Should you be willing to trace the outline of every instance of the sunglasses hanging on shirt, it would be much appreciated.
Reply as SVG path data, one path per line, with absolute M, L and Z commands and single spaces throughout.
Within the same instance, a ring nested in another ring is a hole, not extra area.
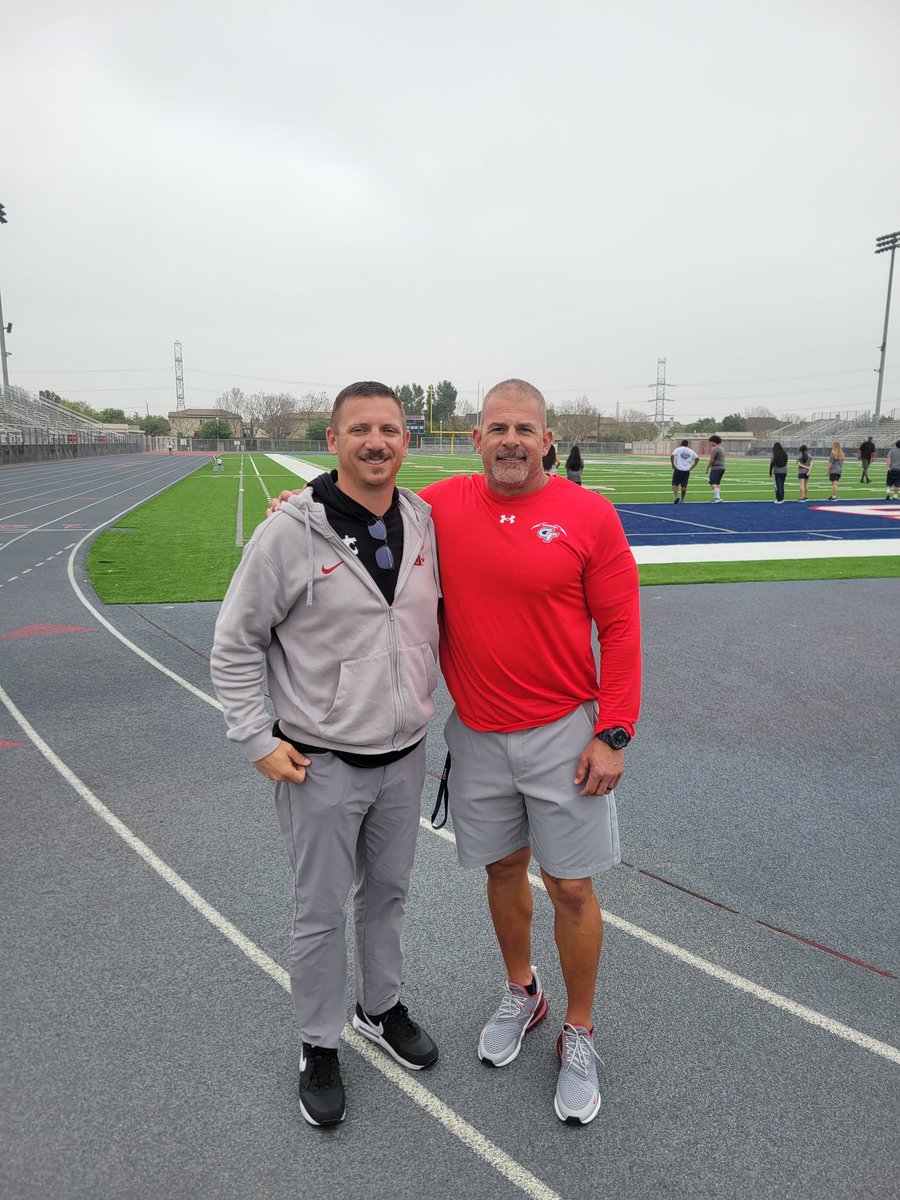
M 370 521 L 367 526 L 368 531 L 372 538 L 382 544 L 378 545 L 375 552 L 376 565 L 383 570 L 393 570 L 395 564 L 393 554 L 387 542 L 387 529 L 385 521 L 379 517 Z

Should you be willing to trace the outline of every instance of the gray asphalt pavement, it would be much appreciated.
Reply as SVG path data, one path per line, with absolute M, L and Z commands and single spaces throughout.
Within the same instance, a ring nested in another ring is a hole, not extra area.
M 608 919 L 596 1020 L 604 1107 L 590 1127 L 572 1130 L 553 1116 L 554 1046 L 563 999 L 547 895 L 535 892 L 535 951 L 552 1009 L 511 1068 L 489 1071 L 475 1057 L 476 1037 L 503 980 L 478 873 L 460 870 L 450 841 L 423 827 L 410 899 L 405 1000 L 440 1041 L 440 1063 L 412 1078 L 414 1096 L 349 1045 L 341 1053 L 348 1093 L 348 1120 L 331 1132 L 309 1128 L 296 1109 L 296 1047 L 289 996 L 264 959 L 285 962 L 290 912 L 289 877 L 267 785 L 225 741 L 220 712 L 137 654 L 138 649 L 208 696 L 208 655 L 216 604 L 103 608 L 84 579 L 85 546 L 73 558 L 73 578 L 97 613 L 81 603 L 66 564 L 85 532 L 194 469 L 203 461 L 146 457 L 10 469 L 0 473 L 0 718 L 0 1035 L 2 1051 L 0 1194 L 9 1200 L 55 1197 L 458 1197 L 885 1197 L 895 1195 L 897 1083 L 897 1044 L 896 805 L 900 755 L 889 665 L 896 662 L 897 580 L 644 588 L 646 705 L 618 798 L 625 865 L 596 881 Z M 450 703 L 441 687 L 422 813 L 430 813 L 444 753 L 440 728 Z M 90 806 L 94 797 L 165 864 L 165 879 Z M 242 949 L 171 885 L 177 874 L 237 930 Z M 99 612 L 131 645 L 101 625 Z

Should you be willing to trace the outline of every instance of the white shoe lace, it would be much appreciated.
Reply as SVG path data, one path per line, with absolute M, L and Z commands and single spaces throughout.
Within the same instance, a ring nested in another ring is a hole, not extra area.
M 563 1045 L 564 1066 L 568 1069 L 576 1069 L 583 1077 L 587 1077 L 591 1054 L 601 1065 L 605 1065 L 594 1045 L 592 1037 L 580 1028 L 566 1024 L 564 1028 Z
M 504 997 L 495 1015 L 496 1020 L 508 1020 L 517 1021 L 530 998 L 527 993 L 522 993 L 512 990 L 508 984 L 504 984 Z

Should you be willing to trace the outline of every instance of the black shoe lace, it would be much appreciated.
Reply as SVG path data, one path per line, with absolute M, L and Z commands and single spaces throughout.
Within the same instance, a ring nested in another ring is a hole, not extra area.
M 419 1032 L 418 1027 L 409 1017 L 407 1007 L 398 1001 L 393 1008 L 383 1015 L 382 1022 L 386 1031 L 390 1031 L 392 1035 L 404 1038 L 414 1038 Z
M 340 1078 L 337 1051 L 325 1048 L 313 1048 L 310 1053 L 310 1086 L 320 1090 L 327 1090 L 338 1085 Z

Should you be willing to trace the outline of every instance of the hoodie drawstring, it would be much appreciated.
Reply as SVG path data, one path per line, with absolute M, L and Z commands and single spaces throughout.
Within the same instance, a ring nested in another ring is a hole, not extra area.
M 307 596 L 306 605 L 311 606 L 313 602 L 313 590 L 315 574 L 314 571 L 314 556 L 311 527 L 309 517 L 309 511 L 307 507 L 304 510 L 304 520 L 306 532 L 308 573 L 307 584 Z

